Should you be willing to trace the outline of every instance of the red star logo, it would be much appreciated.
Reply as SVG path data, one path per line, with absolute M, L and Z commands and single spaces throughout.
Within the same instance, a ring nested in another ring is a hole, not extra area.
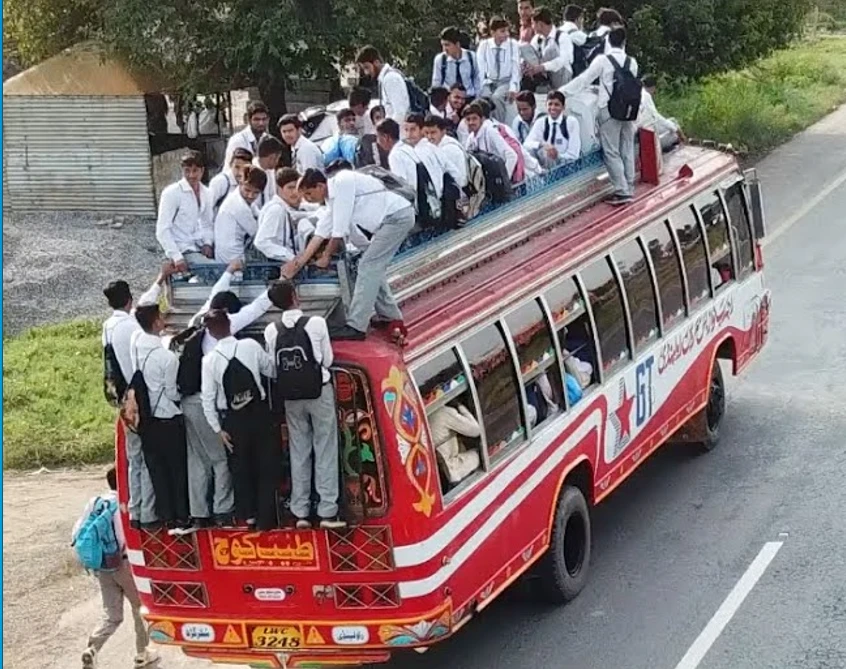
M 619 408 L 613 411 L 619 423 L 618 438 L 622 440 L 625 437 L 630 436 L 630 418 L 633 404 L 635 399 L 633 395 L 629 397 L 626 386 L 622 383 L 623 387 L 622 399 Z

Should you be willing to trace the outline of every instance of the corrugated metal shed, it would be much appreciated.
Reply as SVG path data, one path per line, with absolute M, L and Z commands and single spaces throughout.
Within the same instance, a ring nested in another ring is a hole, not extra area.
M 85 210 L 124 214 L 155 215 L 155 203 L 144 101 L 142 97 L 46 97 L 10 96 L 4 100 L 3 116 L 4 182 L 9 208 L 14 211 L 49 210 Z

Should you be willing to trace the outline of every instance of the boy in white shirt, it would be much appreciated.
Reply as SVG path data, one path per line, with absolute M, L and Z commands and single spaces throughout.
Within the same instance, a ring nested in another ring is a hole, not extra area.
M 365 76 L 377 82 L 379 92 L 380 104 L 384 107 L 386 116 L 398 122 L 402 122 L 410 109 L 410 99 L 405 78 L 400 72 L 383 61 L 381 54 L 375 47 L 369 45 L 362 48 L 357 54 L 356 61 L 360 69 Z
M 413 147 L 400 140 L 400 125 L 389 117 L 377 125 L 377 146 L 388 155 L 389 170 L 395 175 L 403 179 L 416 193 L 418 188 L 417 165 L 420 161 Z
M 466 151 L 483 151 L 497 156 L 504 162 L 508 173 L 514 182 L 514 175 L 518 165 L 518 155 L 505 140 L 486 117 L 483 108 L 475 102 L 467 106 L 464 111 L 463 116 L 470 134 L 465 145 Z
M 438 198 L 442 197 L 444 189 L 444 178 L 447 173 L 451 175 L 454 181 L 457 175 L 437 146 L 430 143 L 423 134 L 424 118 L 422 114 L 409 114 L 403 126 L 405 138 L 405 143 L 411 146 L 425 167 L 434 186 Z
M 423 126 L 423 133 L 430 145 L 437 147 L 444 159 L 446 172 L 451 175 L 460 189 L 464 189 L 468 184 L 467 163 L 467 152 L 457 139 L 447 134 L 449 123 L 446 119 L 434 116 L 430 116 L 425 119 Z
M 492 36 L 482 41 L 478 49 L 478 60 L 483 83 L 481 96 L 491 100 L 494 106 L 492 115 L 495 119 L 509 124 L 515 115 L 514 101 L 519 91 L 521 75 L 519 43 L 510 37 L 508 21 L 501 17 L 493 17 L 488 25 Z
M 539 7 L 534 10 L 533 21 L 535 36 L 532 41 L 532 46 L 535 50 L 540 61 L 539 65 L 531 65 L 524 68 L 527 75 L 532 76 L 535 83 L 546 83 L 554 89 L 566 84 L 572 77 L 573 47 L 569 35 L 555 28 L 551 11 L 545 7 Z
M 536 155 L 541 164 L 548 169 L 552 168 L 558 165 L 577 160 L 580 156 L 581 146 L 579 123 L 577 119 L 571 116 L 565 116 L 565 99 L 563 94 L 558 91 L 553 91 L 547 95 L 547 116 L 537 119 L 534 123 L 528 137 L 524 143 L 525 147 Z
M 230 193 L 237 188 L 243 176 L 244 168 L 252 164 L 254 157 L 252 153 L 245 149 L 239 147 L 234 150 L 228 166 L 212 178 L 209 184 L 209 189 L 213 205 L 213 209 L 215 216 L 223 202 Z
M 232 192 L 223 203 L 215 221 L 215 258 L 217 262 L 227 264 L 236 260 L 244 260 L 247 243 L 255 237 L 258 227 L 258 213 L 254 205 L 267 185 L 267 173 L 259 167 L 251 166 L 245 169 L 244 178 L 237 190 Z
M 265 173 L 267 177 L 267 184 L 257 199 L 254 206 L 258 212 L 269 202 L 270 202 L 275 194 L 275 171 L 279 165 L 284 148 L 281 142 L 275 137 L 269 135 L 262 138 L 259 143 L 257 155 L 253 161 L 253 166 L 262 169 Z
M 643 85 L 641 103 L 637 120 L 638 128 L 646 128 L 655 132 L 659 139 L 662 150 L 666 152 L 680 142 L 686 141 L 678 122 L 674 119 L 664 117 L 657 109 L 653 97 L 657 87 L 657 82 L 655 76 L 647 75 L 642 78 Z
M 247 150 L 255 156 L 257 152 L 260 139 L 266 135 L 269 119 L 269 112 L 267 107 L 261 100 L 255 100 L 248 103 L 246 114 L 247 126 L 230 137 L 227 146 L 224 163 L 229 164 L 232 154 L 236 148 L 242 148 Z
M 258 231 L 253 245 L 270 260 L 286 262 L 293 260 L 304 247 L 304 235 L 313 230 L 313 226 L 303 219 L 314 213 L 301 210 L 302 198 L 297 186 L 301 175 L 293 168 L 282 168 L 277 171 L 275 182 L 277 192 L 272 201 L 262 209 L 258 223 Z M 305 223 L 302 230 L 299 225 Z
M 535 95 L 530 91 L 521 91 L 516 98 L 517 113 L 511 125 L 511 128 L 521 144 L 525 142 L 534 123 L 538 117 L 542 116 L 546 113 L 538 110 Z
M 324 167 L 324 159 L 323 154 L 319 147 L 302 134 L 302 123 L 297 114 L 285 114 L 280 120 L 278 126 L 283 141 L 291 148 L 292 156 L 292 165 L 301 175 L 308 169 L 317 169 L 322 171 Z

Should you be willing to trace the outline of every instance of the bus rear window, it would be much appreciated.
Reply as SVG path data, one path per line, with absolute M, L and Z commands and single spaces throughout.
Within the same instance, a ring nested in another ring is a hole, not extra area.
M 702 232 L 695 214 L 691 206 L 686 206 L 673 213 L 671 217 L 671 222 L 676 232 L 681 249 L 684 266 L 688 282 L 688 296 L 690 308 L 693 308 L 709 297 L 710 293 L 707 260 Z
M 604 371 L 608 373 L 620 367 L 629 359 L 625 315 L 620 288 L 611 268 L 610 258 L 606 257 L 598 260 L 580 272 L 588 294 L 596 325 Z

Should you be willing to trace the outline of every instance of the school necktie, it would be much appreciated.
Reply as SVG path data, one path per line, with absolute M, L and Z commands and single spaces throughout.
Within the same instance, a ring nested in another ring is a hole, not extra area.
M 461 61 L 456 59 L 455 64 L 455 84 L 463 86 L 462 76 L 461 75 Z
M 557 121 L 553 121 L 552 123 L 552 127 L 550 139 L 550 143 L 553 147 L 554 146 L 556 142 L 556 135 L 558 126 L 558 122 Z
M 501 54 L 502 50 L 501 47 L 495 47 L 495 66 L 496 76 L 495 81 L 498 83 L 501 77 Z

